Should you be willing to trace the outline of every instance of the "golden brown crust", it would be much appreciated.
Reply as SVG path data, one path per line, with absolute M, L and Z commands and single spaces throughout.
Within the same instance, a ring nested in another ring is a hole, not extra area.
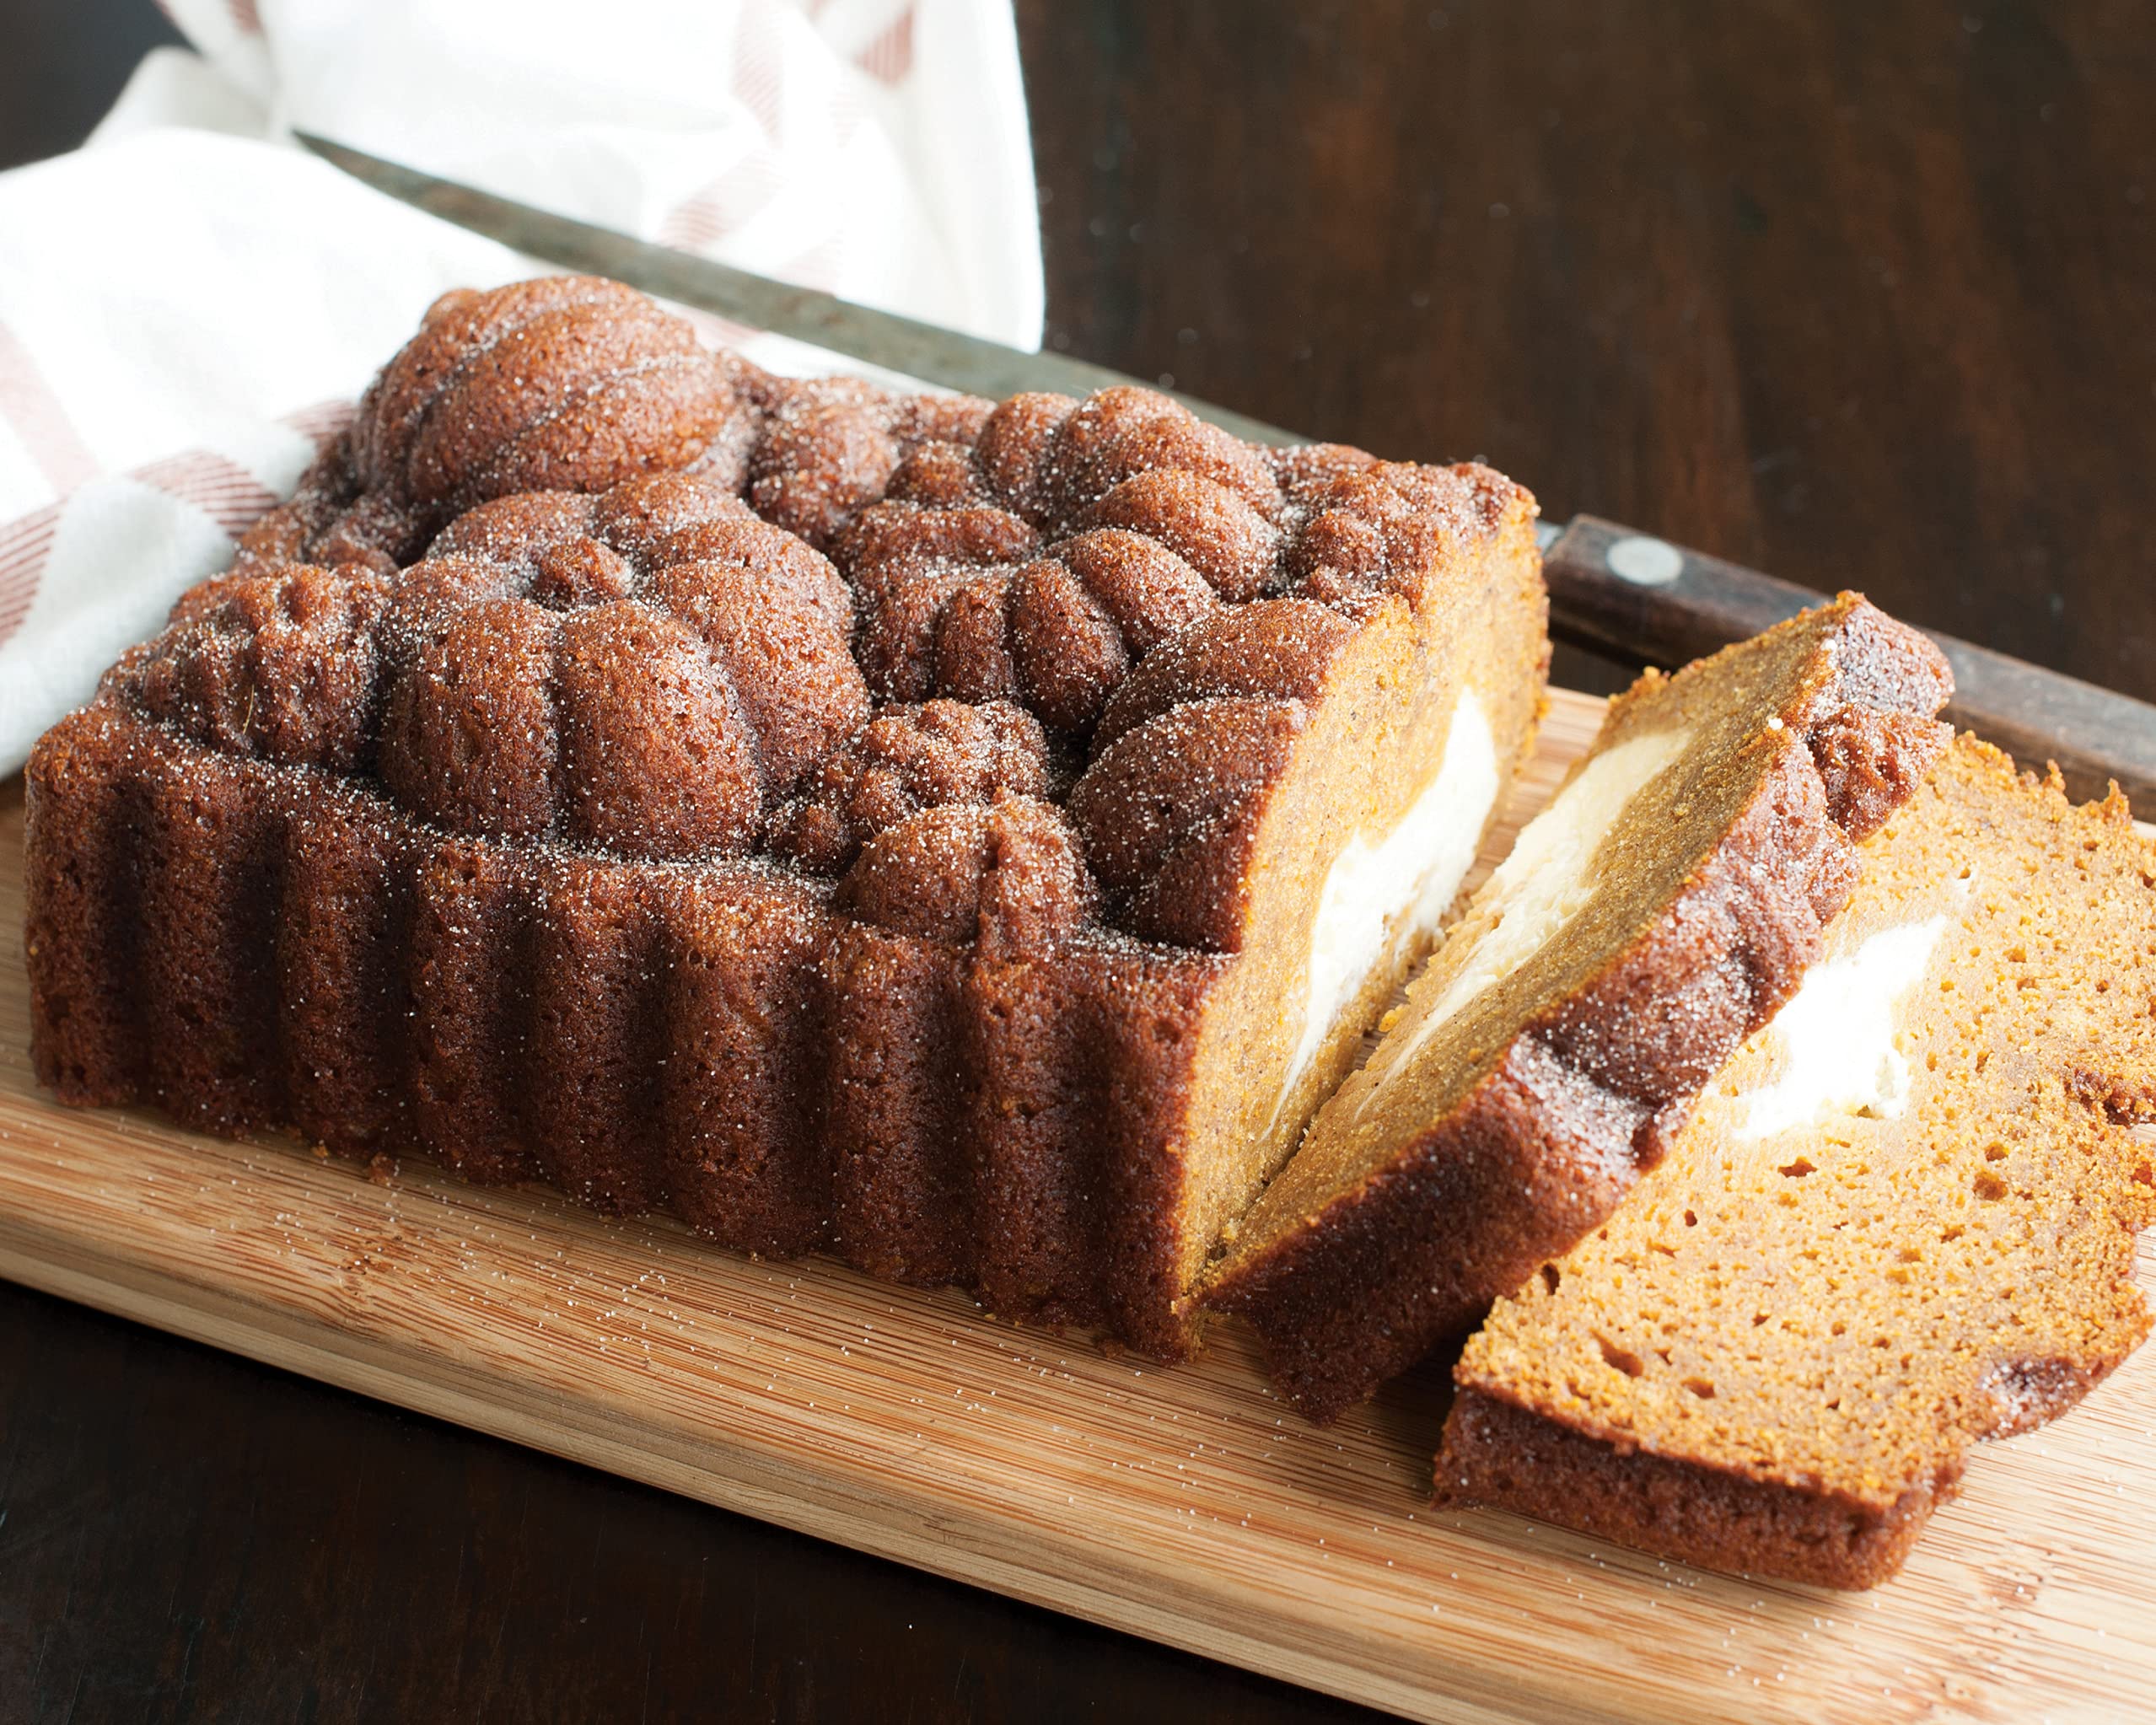
M 797 797 L 777 812 L 771 836 L 772 848 L 815 873 L 836 873 L 851 862 L 863 842 L 922 809 L 958 803 L 987 803 L 1009 796 L 1046 797 L 1058 787 L 1048 739 L 1032 716 L 1010 702 L 993 700 L 978 704 L 936 699 L 917 706 L 897 704 L 884 706 L 863 730 L 824 758 Z
M 766 416 L 749 459 L 747 497 L 759 513 L 820 550 L 829 550 L 849 519 L 863 508 L 892 496 L 927 502 L 954 504 L 971 499 L 978 489 L 968 481 L 965 453 L 987 418 L 991 405 L 976 398 L 901 396 L 857 379 L 833 378 L 798 381 L 766 379 L 761 392 Z
M 615 283 L 566 277 L 445 298 L 371 387 L 353 427 L 245 543 L 233 571 L 182 597 L 165 631 L 115 666 L 95 706 L 50 733 L 32 766 L 31 862 L 39 1071 L 71 1101 L 154 1100 L 204 1126 L 290 1123 L 339 1147 L 412 1141 L 476 1179 L 546 1178 L 599 1205 L 669 1207 L 728 1242 L 770 1252 L 828 1249 L 886 1274 L 975 1285 L 1009 1314 L 1100 1323 L 1163 1355 L 1186 1345 L 1180 1299 L 1229 1200 L 1248 1193 L 1272 1151 L 1243 1117 L 1285 1048 L 1250 1052 L 1249 983 L 1227 987 L 1263 897 L 1286 942 L 1347 815 L 1392 808 L 1429 769 L 1422 750 L 1455 638 L 1471 632 L 1508 692 L 1497 721 L 1508 762 L 1525 745 L 1546 652 L 1528 496 L 1485 470 L 1386 469 L 1374 484 L 1400 568 L 1367 560 L 1336 609 L 1304 595 L 1295 547 L 1368 458 L 1324 451 L 1301 463 L 1244 445 L 1148 390 L 1008 401 L 899 395 L 854 379 L 786 380 L 697 347 L 687 325 Z M 1352 713 L 1386 749 L 1331 809 L 1334 761 L 1297 742 Z M 1164 825 L 1140 808 L 1159 796 L 1190 803 Z
M 635 292 L 597 278 L 562 277 L 518 283 L 487 293 L 452 292 L 430 308 L 418 336 L 391 361 L 363 399 L 351 440 L 353 472 L 362 492 L 385 500 L 406 532 L 369 532 L 368 539 L 401 562 L 415 548 L 410 535 L 486 498 L 532 490 L 599 490 L 641 473 L 687 466 L 725 445 L 729 429 L 745 422 L 745 408 L 726 362 L 696 344 L 692 330 Z
M 1841 1587 L 1872 1586 L 1897 1568 L 1933 1508 L 1950 1497 L 1971 1443 L 2025 1432 L 2073 1407 L 2148 1334 L 2151 1317 L 2134 1281 L 2136 1231 L 2156 1221 L 2156 1153 L 2126 1128 L 2151 1116 L 2156 1032 L 2142 1005 L 2156 990 L 2156 850 L 2132 830 L 2122 800 L 2073 809 L 2057 786 L 2019 777 L 1998 751 L 1963 738 L 1867 846 L 1863 884 L 1834 936 L 1837 964 L 1914 936 L 1924 957 L 1898 984 L 1874 973 L 1906 1088 L 1889 1100 L 1823 1098 L 1805 1117 L 1757 1113 L 1799 1062 L 1785 1017 L 1730 1062 L 1669 1155 L 1614 1217 L 1500 1302 L 1464 1352 L 1437 1477 L 1441 1494 L 1506 1506 L 1693 1562 Z M 1861 1041 L 1836 1050 L 1842 1062 L 1862 1062 Z
M 960 560 L 927 550 L 907 554 L 879 545 L 871 574 L 857 561 L 848 572 L 874 594 L 863 622 L 862 655 L 875 688 L 888 699 L 914 700 L 935 693 L 969 701 L 1018 699 L 1052 728 L 1077 734 L 1090 727 L 1135 660 L 1218 605 L 1211 588 L 1163 539 L 1131 530 L 1093 529 L 1046 547 L 1040 556 L 1018 564 Z M 941 509 L 885 517 L 886 528 L 902 523 L 918 528 L 923 538 L 942 533 Z
M 1071 809 L 1097 869 L 1115 897 L 1121 922 L 1143 937 L 1217 952 L 1239 948 L 1250 854 L 1266 789 L 1285 770 L 1307 715 L 1297 701 L 1223 696 L 1185 703 L 1123 738 L 1094 763 L 1073 791 Z
M 1414 572 L 1426 567 L 1446 538 L 1493 529 L 1507 508 L 1511 481 L 1475 463 L 1443 469 L 1363 459 L 1360 453 L 1328 446 L 1326 454 L 1288 473 L 1298 484 L 1298 529 L 1283 549 L 1287 589 L 1328 605 L 1357 611 L 1384 591 L 1414 599 Z
M 1070 811 L 1123 925 L 1142 936 L 1213 951 L 1234 951 L 1240 943 L 1250 858 L 1267 789 L 1282 771 L 1334 664 L 1358 632 L 1339 615 L 1302 599 L 1278 599 L 1218 610 L 1180 633 L 1121 687 L 1094 733 L 1093 760 L 1071 792 Z
M 471 835 L 562 837 L 630 856 L 675 857 L 749 850 L 761 837 L 766 810 L 868 717 L 868 694 L 849 649 L 851 597 L 829 564 L 707 481 L 672 476 L 631 481 L 595 496 L 570 492 L 525 492 L 485 502 L 453 520 L 393 588 L 363 565 L 254 578 L 216 600 L 182 599 L 183 619 L 130 663 L 116 688 L 204 741 L 350 771 L 375 761 L 390 793 L 427 820 Z M 233 708 L 250 713 L 256 739 L 235 731 Z
M 1460 1064 L 1474 1077 L 1437 1111 L 1358 1120 L 1369 1072 L 1328 1104 L 1298 1158 L 1246 1219 L 1204 1295 L 1208 1305 L 1243 1315 L 1259 1331 L 1272 1378 L 1306 1416 L 1327 1421 L 1481 1317 L 1490 1303 L 1602 1221 L 1662 1154 L 1705 1080 L 1793 991 L 1856 880 L 1847 820 L 1873 818 L 1878 785 L 1914 785 L 1949 734 L 1928 717 L 1950 689 L 1944 660 L 1922 638 L 1847 594 L 1839 601 L 1673 680 L 1651 675 L 1611 705 L 1603 742 L 1658 727 L 1664 707 L 1731 680 L 1722 705 L 1782 728 L 1749 734 L 1739 778 L 1718 811 L 1680 809 L 1652 846 L 1689 859 L 1664 897 L 1642 903 L 1562 996 L 1534 1002 Z M 1771 654 L 1787 660 L 1765 689 L 1751 667 Z M 1874 700 L 1916 702 L 1914 712 L 1862 705 Z M 1822 752 L 1831 760 L 1836 789 L 1820 770 Z
M 430 829 L 368 789 L 203 749 L 107 702 L 70 717 L 41 740 L 31 772 L 30 938 L 40 1076 L 70 1104 L 150 1102 L 212 1131 L 291 1124 L 342 1152 L 418 1148 L 476 1180 L 542 1179 L 606 1209 L 671 1209 L 725 1244 L 763 1252 L 826 1250 L 884 1273 L 992 1288 L 1003 1314 L 1101 1325 L 1156 1354 L 1179 1350 L 1172 1170 L 1192 1053 L 1224 961 L 1104 936 L 1075 842 L 1055 809 L 1029 799 L 931 809 L 879 834 L 836 899 L 825 884 L 752 862 L 669 868 Z
M 1182 633 L 1127 680 L 1104 713 L 1092 740 L 1096 761 L 1126 737 L 1181 705 L 1224 696 L 1307 701 L 1318 696 L 1332 662 L 1357 633 L 1353 624 L 1325 607 L 1300 599 L 1287 599 L 1223 611 Z
M 1956 1495 L 1960 1470 L 1907 1490 L 1885 1510 L 1829 1494 L 1794 1491 L 1602 1442 L 1489 1396 L 1467 1390 L 1454 1399 L 1436 1477 L 1439 1501 L 1478 1503 L 1559 1521 L 1579 1531 L 1707 1567 L 1850 1590 L 1872 1587 L 1898 1572 L 1933 1511 Z
M 214 750 L 348 774 L 371 758 L 380 693 L 379 626 L 390 599 L 390 584 L 372 571 L 348 567 L 340 573 L 296 563 L 263 575 L 226 578 L 181 600 L 175 622 L 159 642 L 133 650 L 108 676 L 134 684 L 143 710 Z
M 1030 797 L 1008 797 L 992 802 L 950 803 L 922 811 L 880 831 L 867 845 L 838 889 L 835 906 L 865 922 L 926 940 L 975 947 L 994 959 L 1046 958 L 1089 922 L 1098 893 L 1067 822 L 1055 808 Z

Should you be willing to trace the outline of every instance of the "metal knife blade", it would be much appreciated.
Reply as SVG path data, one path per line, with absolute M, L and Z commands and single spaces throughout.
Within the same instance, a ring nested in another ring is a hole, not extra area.
M 718 261 L 664 248 L 430 175 L 302 132 L 295 135 L 305 148 L 379 191 L 535 258 L 627 283 L 643 291 L 929 382 L 996 400 L 1032 390 L 1083 395 L 1109 386 L 1136 385 L 1175 395 L 1202 417 L 1250 442 L 1281 445 L 1308 441 L 1278 427 L 1103 366 L 1046 352 L 1031 352 L 762 277 Z
M 648 243 L 417 170 L 315 136 L 297 134 L 306 148 L 378 191 L 539 260 L 620 281 L 658 295 L 931 383 L 996 399 L 1031 390 L 1078 395 L 1118 384 L 1159 385 L 1062 354 L 1025 352 Z M 1554 635 L 1617 658 L 1671 666 L 1762 629 L 1824 597 L 1813 591 L 1589 517 L 1540 528 Z M 2156 809 L 2156 706 L 1933 631 L 1954 667 L 1959 692 L 1947 716 L 2030 763 L 2056 760 L 2077 797 L 2099 796 L 2113 780 L 2144 809 Z M 1306 438 L 1201 400 L 1169 392 L 1200 416 L 1248 441 L 1280 446 Z

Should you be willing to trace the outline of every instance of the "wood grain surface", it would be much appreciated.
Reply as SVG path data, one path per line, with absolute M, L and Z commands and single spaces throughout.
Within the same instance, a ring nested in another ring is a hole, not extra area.
M 1917 1718 L 1941 1705 L 2068 1717 L 2123 1713 L 2156 1687 L 2156 1352 L 2138 1357 L 2062 1425 L 1979 1454 L 1961 1501 L 1941 1516 L 1903 1578 L 1860 1598 L 1695 1572 L 1494 1513 L 1433 1511 L 1426 1499 L 1445 1384 L 1427 1370 L 1327 1431 L 1306 1427 L 1269 1392 L 1239 1335 L 1223 1331 L 1198 1364 L 1172 1371 L 1110 1356 L 1083 1339 L 992 1322 L 963 1298 L 896 1290 L 826 1263 L 766 1264 L 715 1250 L 669 1224 L 599 1218 L 540 1190 L 477 1190 L 421 1163 L 361 1167 L 282 1140 L 205 1140 L 145 1114 L 63 1110 L 37 1092 L 27 1069 L 18 807 L 0 828 L 0 1273 L 51 1292 L 649 1484 L 1264 1673 L 1418 1717 L 1491 1721 Z M 1562 694 L 1492 857 L 1593 733 L 1600 701 Z
M 2149 573 L 2146 476 L 2156 465 L 2156 50 L 2146 5 L 2111 0 L 1710 3 L 1692 0 L 1015 0 L 1040 191 L 1051 342 L 1288 424 L 1400 456 L 1488 455 L 1533 486 L 1552 517 L 1589 510 L 1820 589 L 1854 584 L 1917 621 L 2143 696 L 2156 696 L 2156 583 Z M 35 1721 L 723 1719 L 1258 1725 L 1368 1717 L 1365 1711 L 538 1454 L 30 1292 L 0 1284 L 0 1719 Z M 71 147 L 103 112 L 144 50 L 175 36 L 152 0 L 0 0 L 0 164 Z M 1567 652 L 1560 680 L 1606 691 L 1617 673 Z M 1748 1599 L 1726 1612 L 1733 1661 L 1754 1645 Z M 1610 1636 L 1611 1667 L 1658 1656 Z M 2065 1665 L 2093 1667 L 2106 1645 L 2087 1636 Z
M 1309 433 L 1426 459 L 1477 452 L 1534 487 L 1553 519 L 1589 512 L 1825 593 L 1855 586 L 1899 616 L 2156 701 L 2156 582 L 2151 582 L 2146 477 L 2156 466 L 2156 29 L 2137 0 L 1710 3 L 1712 0 L 1019 0 L 1049 265 L 1051 343 Z M 1591 661 L 1565 655 L 1559 680 L 1594 688 Z

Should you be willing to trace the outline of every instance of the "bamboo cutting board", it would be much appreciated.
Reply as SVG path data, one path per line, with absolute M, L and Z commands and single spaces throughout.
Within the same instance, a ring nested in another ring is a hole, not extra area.
M 1411 1377 L 1325 1432 L 1304 1427 L 1267 1392 L 1240 1335 L 1221 1335 L 1201 1363 L 1169 1371 L 1105 1356 L 1084 1340 L 987 1321 L 965 1298 L 893 1289 L 827 1264 L 762 1264 L 709 1249 L 670 1223 L 605 1220 L 538 1190 L 472 1189 L 413 1161 L 392 1172 L 320 1158 L 292 1142 L 205 1140 L 143 1114 L 66 1111 L 36 1091 L 28 1069 L 18 792 L 0 823 L 0 1274 L 41 1289 L 626 1476 L 1260 1671 L 1417 1717 L 1443 1720 L 2115 1719 L 2156 1714 L 2156 1346 L 2144 1351 L 2059 1425 L 1976 1453 L 1960 1500 L 1939 1516 L 1901 1579 L 1858 1597 L 1695 1572 L 1493 1512 L 1433 1512 L 1426 1499 L 1445 1391 L 1441 1373 Z M 1531 811 L 1594 730 L 1600 703 L 1561 694 L 1512 821 Z M 2143 1244 L 2142 1283 L 2156 1293 L 2156 1238 Z

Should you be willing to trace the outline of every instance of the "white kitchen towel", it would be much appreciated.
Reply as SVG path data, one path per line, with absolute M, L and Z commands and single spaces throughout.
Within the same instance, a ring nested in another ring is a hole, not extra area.
M 196 50 L 153 52 L 83 151 L 0 175 L 0 773 L 15 771 L 40 730 L 90 694 L 101 668 L 154 628 L 176 594 L 229 560 L 237 533 L 283 492 L 438 293 L 537 272 L 518 255 L 380 196 L 289 144 L 300 129 L 640 236 L 1026 347 L 1039 341 L 1043 299 L 1035 195 L 1015 36 L 1002 0 L 165 0 Z M 761 338 L 745 345 L 762 363 L 818 369 L 814 352 Z

